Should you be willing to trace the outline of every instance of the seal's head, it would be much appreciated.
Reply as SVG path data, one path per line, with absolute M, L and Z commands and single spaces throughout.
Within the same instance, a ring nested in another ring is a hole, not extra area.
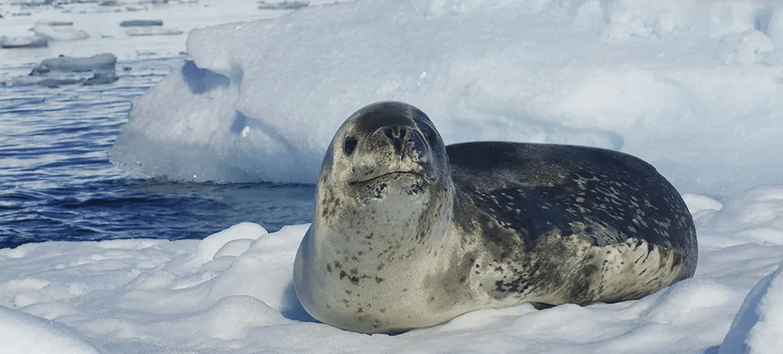
M 317 188 L 314 220 L 300 247 L 295 264 L 295 285 L 300 300 L 309 313 L 321 321 L 351 330 L 372 331 L 373 326 L 385 329 L 394 328 L 397 320 L 403 323 L 397 304 L 413 301 L 414 287 L 398 286 L 425 276 L 428 267 L 417 267 L 417 262 L 423 262 L 434 254 L 449 232 L 453 202 L 453 191 L 445 145 L 429 118 L 420 110 L 410 105 L 397 102 L 380 102 L 365 107 L 350 116 L 336 133 L 325 156 Z
M 381 102 L 364 107 L 349 117 L 336 133 L 328 150 L 322 166 L 319 185 L 342 184 L 338 188 L 355 192 L 365 203 L 372 200 L 381 200 L 391 194 L 418 195 L 424 193 L 425 188 L 443 188 L 449 177 L 448 170 L 448 161 L 444 144 L 429 118 L 420 110 L 410 105 L 397 102 Z

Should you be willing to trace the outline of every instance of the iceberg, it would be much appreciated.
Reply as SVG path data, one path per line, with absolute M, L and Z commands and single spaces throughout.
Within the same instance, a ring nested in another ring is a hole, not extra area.
M 576 144 L 608 148 L 636 155 L 655 165 L 679 190 L 719 196 L 761 184 L 778 182 L 783 174 L 783 165 L 768 163 L 766 151 L 783 151 L 781 110 L 783 87 L 778 80 L 783 50 L 776 48 L 768 35 L 778 39 L 780 10 L 760 2 L 663 1 L 644 1 L 632 6 L 624 1 L 403 1 L 368 0 L 301 8 L 279 18 L 229 24 L 191 31 L 186 45 L 191 58 L 136 102 L 110 156 L 117 165 L 142 177 L 163 176 L 176 180 L 259 181 L 314 184 L 325 148 L 344 118 L 366 104 L 383 100 L 400 100 L 416 105 L 430 116 L 447 144 L 483 140 Z M 765 129 L 735 129 L 739 121 Z

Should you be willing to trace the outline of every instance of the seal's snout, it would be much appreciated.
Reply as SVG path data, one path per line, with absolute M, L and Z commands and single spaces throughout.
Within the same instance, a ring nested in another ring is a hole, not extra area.
M 391 126 L 389 127 L 384 127 L 380 129 L 385 136 L 387 137 L 394 148 L 395 153 L 398 155 L 402 155 L 403 144 L 408 133 L 410 128 L 406 126 Z
M 422 162 L 422 158 L 426 155 L 426 143 L 422 136 L 414 126 L 408 125 L 389 125 L 380 127 L 374 132 L 372 140 L 379 145 L 386 145 L 390 154 L 402 160 L 408 160 Z

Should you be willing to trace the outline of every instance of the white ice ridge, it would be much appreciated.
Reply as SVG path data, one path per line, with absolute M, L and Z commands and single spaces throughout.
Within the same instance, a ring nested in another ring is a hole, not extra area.
M 769 162 L 771 151 L 783 151 L 783 99 L 782 60 L 783 10 L 772 1 L 717 2 L 704 0 L 624 1 L 571 0 L 561 1 L 399 1 L 363 0 L 350 3 L 304 7 L 280 18 L 229 24 L 192 31 L 188 39 L 189 60 L 137 101 L 111 155 L 114 162 L 143 176 L 164 176 L 179 180 L 269 181 L 314 183 L 326 148 L 334 132 L 348 115 L 369 102 L 401 99 L 427 112 L 448 143 L 482 140 L 498 140 L 578 144 L 609 148 L 635 154 L 652 163 L 682 191 L 723 195 L 759 184 L 780 182 L 783 165 Z

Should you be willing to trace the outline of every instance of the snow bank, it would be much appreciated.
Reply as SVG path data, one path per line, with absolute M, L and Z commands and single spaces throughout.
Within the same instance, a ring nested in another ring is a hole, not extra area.
M 31 353 L 43 354 L 47 353 L 56 354 L 86 354 L 99 353 L 96 350 L 71 330 L 66 327 L 51 321 L 0 306 L 0 341 L 3 345 L 3 351 L 10 353 Z
M 783 346 L 783 339 L 780 334 L 783 329 L 783 286 L 783 263 L 782 261 L 777 270 L 761 279 L 748 295 L 742 305 L 733 322 L 730 330 L 720 348 L 719 354 L 743 354 L 747 353 L 764 354 L 778 354 Z
M 769 162 L 768 151 L 783 151 L 782 84 L 783 10 L 772 1 L 596 1 L 491 1 L 425 0 L 397 2 L 368 0 L 325 6 L 307 6 L 281 18 L 218 26 L 191 32 L 187 49 L 192 58 L 137 101 L 110 156 L 120 166 L 144 176 L 163 176 L 183 180 L 314 182 L 326 147 L 336 129 L 349 114 L 368 103 L 381 100 L 400 100 L 412 103 L 428 113 L 448 144 L 482 139 L 579 144 L 611 148 L 634 154 L 651 162 L 681 190 L 719 196 L 760 184 L 778 183 L 783 177 L 783 165 Z
M 777 186 L 759 186 L 747 190 L 740 194 L 728 197 L 720 207 L 712 210 L 708 209 L 695 215 L 703 216 L 695 220 L 700 223 L 719 234 L 712 238 L 719 246 L 724 247 L 750 242 L 764 244 L 783 245 L 783 190 Z
M 505 308 L 474 311 L 438 326 L 410 331 L 396 336 L 351 333 L 312 321 L 297 301 L 292 282 L 292 265 L 296 249 L 308 225 L 289 226 L 271 234 L 256 224 L 241 223 L 201 240 L 122 240 L 77 243 L 57 242 L 24 245 L 14 249 L 0 249 L 0 337 L 4 348 L 20 348 L 17 352 L 132 353 L 148 352 L 229 353 L 333 353 L 337 352 L 382 353 L 414 352 L 507 353 L 716 353 L 723 340 L 723 352 L 735 353 L 736 344 L 748 343 L 751 353 L 767 353 L 780 347 L 778 334 L 783 332 L 781 311 L 783 243 L 770 243 L 747 237 L 743 231 L 766 228 L 781 232 L 783 226 L 770 219 L 768 210 L 780 217 L 783 210 L 783 185 L 752 189 L 734 195 L 723 205 L 702 195 L 688 195 L 689 205 L 700 210 L 696 221 L 701 250 L 697 275 L 639 300 L 586 306 L 564 305 L 538 311 L 528 304 Z M 726 335 L 736 314 L 732 331 Z

